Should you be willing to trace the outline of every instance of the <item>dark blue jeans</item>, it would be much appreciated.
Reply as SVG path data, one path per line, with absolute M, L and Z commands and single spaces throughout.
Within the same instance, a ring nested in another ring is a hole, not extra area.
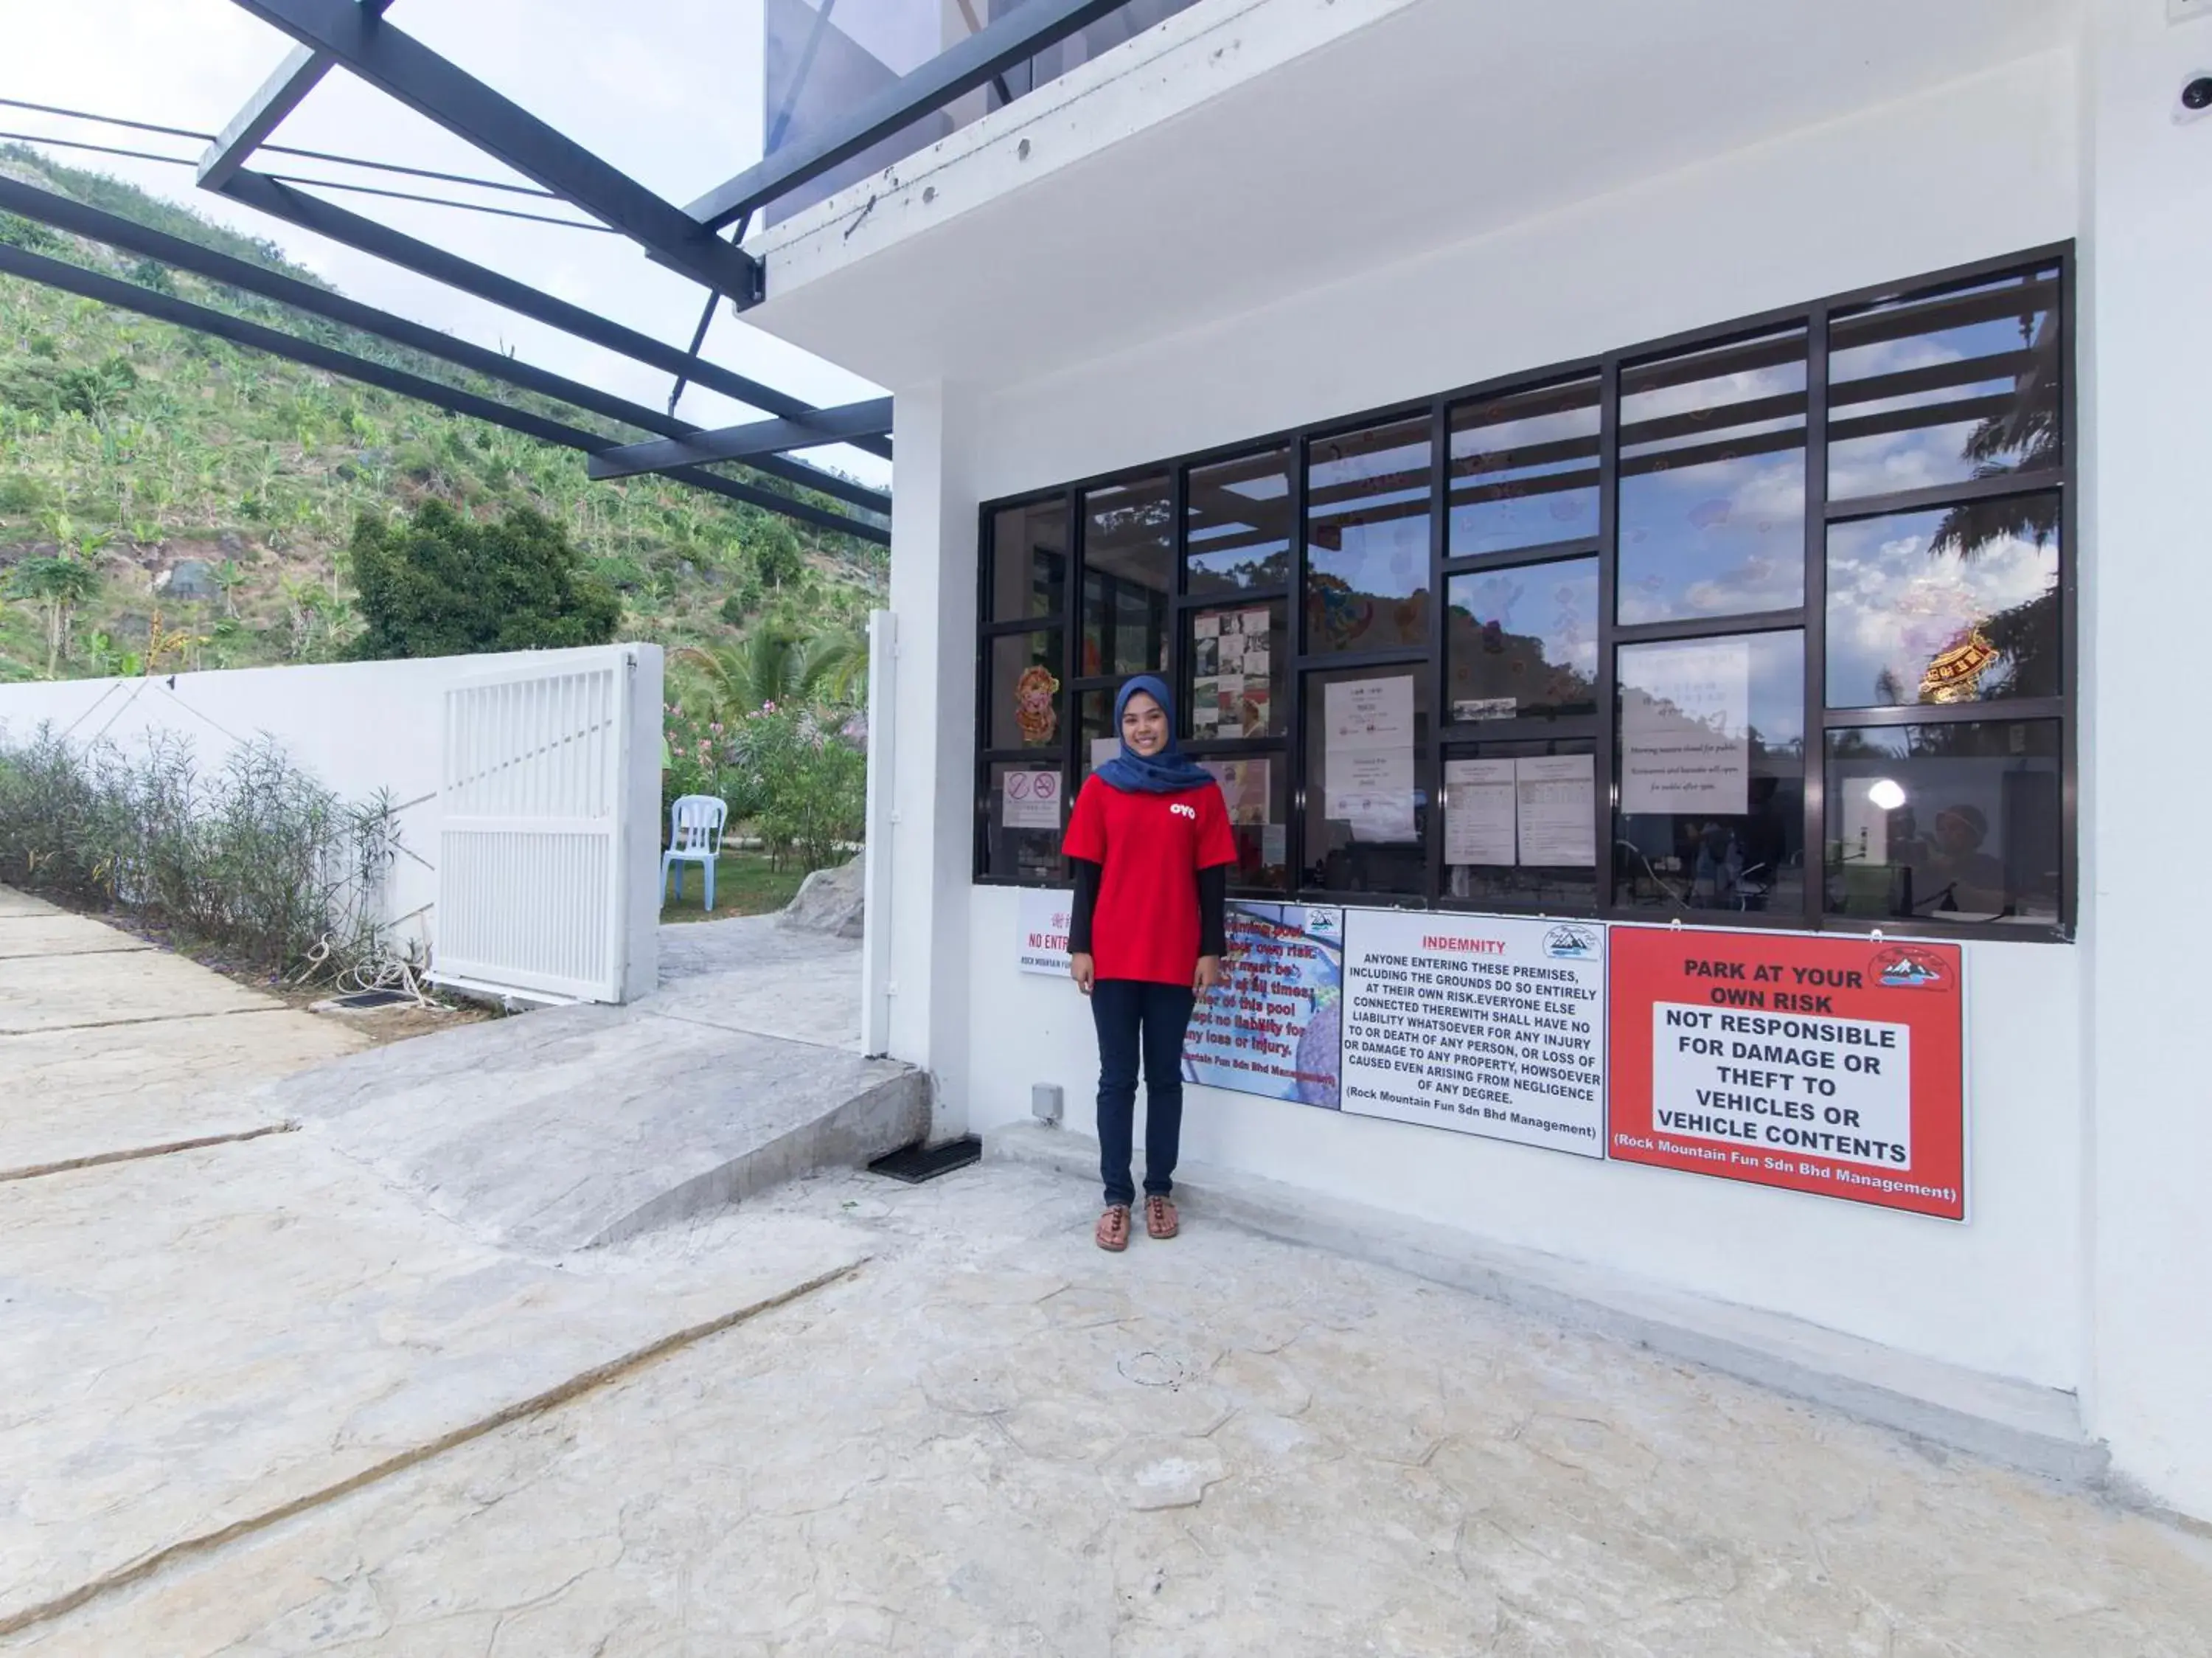
M 1097 1127 L 1106 1204 L 1133 1205 L 1135 1193 L 1131 1171 L 1135 1095 L 1141 1058 L 1147 1101 L 1146 1192 L 1157 1197 L 1169 1195 L 1178 1155 L 1182 1109 L 1181 1054 L 1195 997 L 1189 985 L 1100 978 L 1094 983 L 1091 997 L 1102 1064 L 1097 1099 Z

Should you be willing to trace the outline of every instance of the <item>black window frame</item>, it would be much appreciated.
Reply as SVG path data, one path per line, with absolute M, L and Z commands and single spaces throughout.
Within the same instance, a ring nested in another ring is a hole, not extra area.
M 2020 942 L 2072 942 L 2077 927 L 2079 879 L 2077 280 L 2075 243 L 2069 240 L 1868 287 L 1528 370 L 989 501 L 979 508 L 978 617 L 988 617 L 994 515 L 1011 507 L 1057 503 L 1065 517 L 1069 558 L 1060 616 L 980 625 L 973 881 L 984 887 L 1040 884 L 988 872 L 986 829 L 992 763 L 1057 759 L 1068 784 L 1080 775 L 1076 748 L 1080 692 L 1117 686 L 1121 678 L 1079 680 L 1085 492 L 1167 473 L 1174 543 L 1169 616 L 1169 684 L 1188 685 L 1185 638 L 1192 610 L 1283 604 L 1289 660 L 1275 737 L 1183 742 L 1194 758 L 1267 756 L 1288 767 L 1287 888 L 1237 887 L 1249 898 L 1317 904 L 1778 930 Z M 1305 885 L 1305 686 L 1316 671 L 1413 664 L 1427 670 L 1432 707 L 1419 775 L 1441 780 L 1444 761 L 1483 744 L 1588 738 L 1593 744 L 1595 905 L 1538 911 L 1448 896 L 1439 816 L 1425 836 L 1426 891 L 1419 897 L 1339 891 Z M 1628 644 L 1784 630 L 1802 631 L 1805 672 L 1802 904 L 1788 911 L 1663 909 L 1619 903 L 1613 854 L 1619 793 L 1617 649 Z M 1797 326 L 1807 338 L 1803 582 L 1801 604 L 1787 609 L 1626 625 L 1618 621 L 1620 419 L 1623 365 Z M 1840 728 L 2051 719 L 2060 727 L 2059 895 L 2055 924 L 1838 916 L 1826 912 L 1827 734 Z M 2058 496 L 2059 692 L 2051 696 L 1832 709 L 1826 705 L 1826 548 L 1832 524 L 2045 491 Z M 2059 465 L 1875 496 L 1830 499 L 1827 392 L 1830 319 L 1838 312 L 1904 302 L 1976 283 L 2042 270 L 2057 271 Z M 1377 424 L 1426 418 L 1431 465 L 1428 639 L 1419 648 L 1315 653 L 1308 638 L 1308 481 L 1312 443 Z M 1452 411 L 1467 403 L 1595 376 L 1599 388 L 1597 536 L 1454 558 L 1449 552 Z M 1448 714 L 1448 577 L 1468 571 L 1512 568 L 1592 553 L 1600 558 L 1596 712 L 1452 723 Z M 1188 594 L 1188 479 L 1191 470 L 1281 450 L 1287 459 L 1288 582 L 1229 593 Z M 997 635 L 1059 629 L 1065 713 L 1057 748 L 986 749 L 988 642 Z

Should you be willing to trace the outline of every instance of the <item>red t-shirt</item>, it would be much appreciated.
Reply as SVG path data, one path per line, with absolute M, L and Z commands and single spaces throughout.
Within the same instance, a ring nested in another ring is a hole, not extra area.
M 1097 978 L 1188 984 L 1194 973 L 1200 935 L 1196 875 L 1199 869 L 1237 863 L 1237 854 L 1220 789 L 1215 783 L 1167 794 L 1122 791 L 1094 775 L 1082 787 L 1066 834 L 1063 853 L 1103 866 L 1093 923 L 1093 958 Z

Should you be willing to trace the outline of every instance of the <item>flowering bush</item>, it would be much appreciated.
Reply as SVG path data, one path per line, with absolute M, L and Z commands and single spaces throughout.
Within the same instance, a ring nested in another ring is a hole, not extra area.
M 863 833 L 866 780 L 865 728 L 842 714 L 769 701 L 753 712 L 726 721 L 677 703 L 668 705 L 665 724 L 671 760 L 664 781 L 663 820 L 670 802 L 686 793 L 714 795 L 727 802 L 732 831 L 742 823 L 761 837 L 778 868 L 794 856 L 809 871 L 838 862 Z
M 707 795 L 727 799 L 727 745 L 723 726 L 702 712 L 687 710 L 682 704 L 670 704 L 665 710 L 664 730 L 669 760 L 663 779 L 662 819 L 665 828 L 668 808 L 674 800 L 686 795 Z
M 772 701 L 737 723 L 729 735 L 732 815 L 751 822 L 778 865 L 794 856 L 811 871 L 838 862 L 864 832 L 866 753 L 842 735 L 837 718 L 805 708 L 781 707 Z

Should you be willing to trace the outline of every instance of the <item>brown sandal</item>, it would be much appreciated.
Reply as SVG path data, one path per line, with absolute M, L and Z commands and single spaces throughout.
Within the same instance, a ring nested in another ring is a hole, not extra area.
M 1179 1219 L 1176 1209 L 1170 1200 L 1162 1196 L 1147 1196 L 1145 1205 L 1148 1235 L 1154 1240 L 1164 1240 L 1175 1238 L 1179 1231 Z
M 1101 1249 L 1115 1253 L 1124 1251 L 1129 1240 L 1131 1210 L 1126 1205 L 1109 1205 L 1104 1210 L 1095 1228 L 1095 1241 Z

